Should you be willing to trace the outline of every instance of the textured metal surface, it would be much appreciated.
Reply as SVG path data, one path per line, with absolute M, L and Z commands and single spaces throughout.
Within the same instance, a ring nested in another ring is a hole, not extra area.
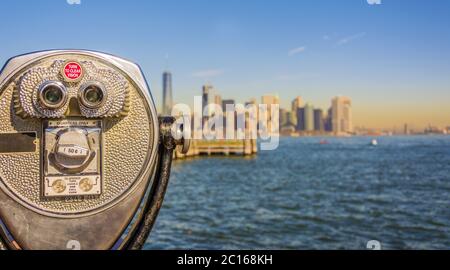
M 36 142 L 36 133 L 32 132 L 22 132 L 20 133 L 0 133 L 0 153 L 32 153 L 36 152 L 37 147 Z
M 149 194 L 149 198 L 143 208 L 142 213 L 138 219 L 134 227 L 131 231 L 121 247 L 123 249 L 139 250 L 143 247 L 155 222 L 163 202 L 166 191 L 169 183 L 173 153 L 173 152 L 177 145 L 182 145 L 182 142 L 175 140 L 172 135 L 171 130 L 176 119 L 172 117 L 159 117 L 161 142 L 159 146 L 160 158 L 159 160 L 155 177 L 155 182 Z
M 128 83 L 125 79 L 119 72 L 100 63 L 94 63 L 88 58 L 83 61 L 79 60 L 85 70 L 84 75 L 82 80 L 78 82 L 64 82 L 64 79 L 60 72 L 66 60 L 60 56 L 54 59 L 49 59 L 31 68 L 19 77 L 15 92 L 15 105 L 16 113 L 25 117 L 52 118 L 62 118 L 67 110 L 70 102 L 66 102 L 60 109 L 53 110 L 43 107 L 39 101 L 38 90 L 40 86 L 50 81 L 54 81 L 63 82 L 68 91 L 68 99 L 77 98 L 80 87 L 90 82 L 98 82 L 105 86 L 107 93 L 104 105 L 97 109 L 91 109 L 79 103 L 81 114 L 85 117 L 91 118 L 115 116 L 126 113 L 129 105 L 128 100 Z
M 146 182 L 141 182 L 138 186 L 135 192 L 112 208 L 100 213 L 75 219 L 50 218 L 39 214 L 24 207 L 14 201 L 0 189 L 0 213 L 7 227 L 22 249 L 29 250 L 59 250 L 72 249 L 71 243 L 78 243 L 81 250 L 99 250 L 110 249 L 131 220 L 147 187 Z
M 130 80 L 129 76 L 140 71 L 135 65 L 133 70 L 126 74 L 110 65 L 103 59 L 99 59 L 89 54 L 83 54 L 58 52 L 58 55 L 50 55 L 39 60 L 36 64 L 47 69 L 43 74 L 47 76 L 58 76 L 57 70 L 61 62 L 75 58 L 87 68 L 88 72 L 78 84 L 94 79 L 97 75 L 116 77 L 120 82 L 122 77 L 127 79 L 127 88 L 129 104 L 125 102 L 125 96 L 122 95 L 123 105 L 112 105 L 107 115 L 115 115 L 123 109 L 129 110 L 128 115 L 116 118 L 103 118 L 104 136 L 104 193 L 97 198 L 81 199 L 77 198 L 55 199 L 43 199 L 40 195 L 40 152 L 10 155 L 0 154 L 0 187 L 9 195 L 28 208 L 45 215 L 67 217 L 74 217 L 87 214 L 93 214 L 101 209 L 105 209 L 117 203 L 134 190 L 139 181 L 143 180 L 143 172 L 148 171 L 150 161 L 155 158 L 155 124 L 152 115 L 154 108 L 149 108 L 147 104 L 149 98 L 144 96 L 136 87 L 143 87 L 142 82 L 136 82 Z M 9 78 L 3 75 L 2 79 L 8 79 L 0 90 L 0 132 L 32 131 L 37 132 L 39 145 L 42 139 L 41 120 L 34 118 L 20 118 L 16 113 L 13 95 L 18 88 L 18 84 L 26 82 L 27 87 L 37 87 L 30 83 L 38 80 L 24 79 L 23 75 L 35 78 L 29 74 L 37 71 L 30 72 L 34 67 L 29 65 L 14 76 Z M 118 63 L 120 67 L 126 64 L 117 59 L 112 59 L 111 62 Z M 37 116 L 36 112 L 28 110 L 26 114 Z M 90 70 L 96 70 L 94 75 L 90 76 Z M 76 85 L 70 85 L 74 90 Z M 30 98 L 27 102 L 34 102 Z M 14 68 L 18 68 L 13 62 Z M 75 97 L 76 92 L 72 90 Z
M 10 60 L 0 75 L 0 132 L 36 132 L 38 145 L 42 144 L 42 119 L 26 117 L 31 115 L 22 112 L 17 115 L 17 108 L 21 109 L 18 84 L 22 81 L 23 75 L 35 66 L 51 67 L 55 62 L 68 60 L 82 63 L 93 62 L 97 68 L 115 71 L 127 81 L 128 102 L 124 103 L 119 114 L 105 114 L 114 118 L 94 114 L 88 115 L 78 103 L 74 95 L 68 102 L 68 108 L 60 117 L 68 120 L 79 119 L 84 115 L 101 119 L 103 128 L 104 150 L 104 193 L 98 197 L 45 199 L 40 195 L 40 173 L 42 150 L 38 148 L 35 153 L 12 154 L 0 154 L 0 217 L 16 241 L 14 246 L 9 243 L 9 248 L 38 249 L 110 249 L 128 225 L 135 214 L 149 185 L 156 186 L 151 180 L 154 172 L 159 137 L 156 111 L 143 75 L 138 66 L 124 59 L 101 53 L 85 51 L 47 51 L 20 56 Z M 75 83 L 82 84 L 85 80 L 89 80 L 89 74 L 84 74 L 83 81 L 70 83 L 67 88 L 76 88 Z

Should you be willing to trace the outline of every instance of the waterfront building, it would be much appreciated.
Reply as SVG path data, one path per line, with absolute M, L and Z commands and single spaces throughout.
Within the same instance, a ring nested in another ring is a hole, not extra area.
M 251 138 L 252 144 L 252 153 L 257 153 L 258 149 L 257 150 L 258 119 L 258 108 L 256 108 L 256 110 L 253 114 L 249 113 L 245 113 L 246 128 L 245 133 L 246 131 L 246 138 Z M 251 105 L 255 105 L 257 107 L 257 102 L 255 98 L 253 98 L 248 101 L 245 104 L 246 107 Z
M 302 107 L 303 107 L 303 100 L 301 96 L 297 96 L 292 102 L 291 105 L 292 115 L 291 113 L 291 118 L 290 122 L 295 126 L 297 126 L 297 110 Z
M 315 109 L 314 112 L 314 130 L 319 132 L 323 132 L 324 130 L 324 121 L 323 110 L 321 109 Z
M 333 127 L 332 124 L 332 109 L 331 106 L 328 110 L 327 115 L 325 118 L 324 124 L 324 128 L 326 132 L 332 132 Z
M 305 131 L 314 131 L 314 107 L 311 105 L 307 103 L 304 108 L 304 121 Z
M 306 128 L 305 123 L 305 109 L 303 108 L 298 108 L 297 111 L 297 130 L 300 131 L 305 131 Z
M 352 113 L 352 104 L 350 98 L 341 96 L 333 98 L 332 103 L 332 120 L 333 132 L 337 135 L 345 135 L 353 132 Z
M 410 130 L 408 124 L 405 124 L 404 127 L 404 135 L 409 135 L 410 134 Z
M 257 123 L 258 119 L 258 107 L 257 100 L 254 98 L 250 99 L 249 101 L 245 102 L 245 105 L 246 107 L 252 105 L 256 106 L 256 110 L 255 110 L 251 119 L 249 120 L 254 121 Z
M 217 94 L 214 98 L 214 103 L 217 105 L 222 106 L 222 98 L 221 96 Z M 226 109 L 222 107 L 223 112 L 224 110 Z
M 255 98 L 251 98 L 250 100 L 245 103 L 245 106 L 252 105 L 257 105 L 257 102 Z
M 270 95 L 264 95 L 266 96 L 262 96 L 262 104 L 268 105 L 268 109 L 270 109 L 270 105 L 277 104 L 275 105 L 279 105 L 280 104 L 278 96 Z
M 286 111 L 286 125 L 295 126 L 292 123 L 292 117 L 293 113 L 290 111 Z M 294 128 L 295 130 L 295 127 Z
M 206 106 L 214 102 L 212 98 L 213 94 L 212 95 L 213 90 L 213 86 L 208 84 L 204 85 L 203 84 L 202 91 L 202 109 L 205 110 Z
M 173 106 L 172 85 L 172 74 L 167 71 L 163 73 L 163 103 L 162 114 L 165 115 L 171 115 L 171 111 Z
M 275 133 L 277 133 L 279 129 L 279 110 L 278 112 L 274 111 L 272 111 L 272 105 L 278 105 L 279 107 L 280 102 L 278 96 L 270 95 L 264 95 L 266 96 L 262 96 L 262 103 L 263 105 L 267 105 L 267 123 L 265 123 L 268 131 L 270 134 Z M 274 120 L 271 116 L 275 116 Z M 276 126 L 272 126 L 273 123 Z
M 224 112 L 226 112 L 227 108 L 227 105 L 231 106 L 234 111 L 235 104 L 236 104 L 234 100 L 230 99 L 225 99 L 223 100 L 222 101 L 222 107 Z
M 287 125 L 288 123 L 288 117 L 289 112 L 285 109 L 281 108 L 283 109 L 280 109 L 279 118 L 280 127 L 283 127 Z
M 213 103 L 214 101 L 213 96 L 214 98 L 213 91 L 213 86 L 208 84 L 202 86 L 202 105 L 203 123 L 204 123 L 207 121 L 212 114 L 213 113 L 210 107 L 209 110 L 205 111 L 205 110 L 209 104 Z
M 226 99 L 222 100 L 222 105 L 224 120 L 224 125 L 223 123 L 224 129 L 226 132 L 227 122 L 228 121 L 233 121 L 234 129 L 235 130 L 237 130 L 237 112 L 234 110 L 236 109 L 235 107 L 236 105 L 235 100 L 229 99 Z M 230 107 L 230 111 L 234 111 L 234 119 L 227 119 L 227 107 Z

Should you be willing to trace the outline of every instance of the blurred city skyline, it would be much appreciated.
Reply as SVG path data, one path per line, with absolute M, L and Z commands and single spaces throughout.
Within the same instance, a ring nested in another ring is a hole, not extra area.
M 450 2 L 443 0 L 430 1 L 420 0 L 403 1 L 383 0 L 379 5 L 369 5 L 367 0 L 335 1 L 330 0 L 312 1 L 241 1 L 233 0 L 213 3 L 205 0 L 181 1 L 83 1 L 79 4 L 70 5 L 65 1 L 22 1 L 0 2 L 4 23 L 0 27 L 2 48 L 0 55 L 1 63 L 15 55 L 43 49 L 72 48 L 98 50 L 129 58 L 141 65 L 146 75 L 159 110 L 162 110 L 162 73 L 168 69 L 173 75 L 173 101 L 192 105 L 194 96 L 200 94 L 202 85 L 209 82 L 226 98 L 234 99 L 240 103 L 269 94 L 279 96 L 282 108 L 290 109 L 291 100 L 300 95 L 304 101 L 324 110 L 329 109 L 331 97 L 347 96 L 352 98 L 353 125 L 371 128 L 402 128 L 405 123 L 418 130 L 429 125 L 445 127 L 450 125 L 450 28 Z

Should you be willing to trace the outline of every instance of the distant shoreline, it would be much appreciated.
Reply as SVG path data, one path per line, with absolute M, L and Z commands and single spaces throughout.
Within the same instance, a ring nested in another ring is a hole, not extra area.
M 338 135 L 324 134 L 318 134 L 316 135 L 298 135 L 294 136 L 290 135 L 280 135 L 281 138 L 306 138 L 310 137 L 323 138 L 344 138 L 365 137 L 376 137 L 374 138 L 383 137 L 445 137 L 450 136 L 450 134 L 408 134 L 410 135 L 404 134 L 372 134 L 374 135 L 368 134 L 346 135 L 342 136 Z

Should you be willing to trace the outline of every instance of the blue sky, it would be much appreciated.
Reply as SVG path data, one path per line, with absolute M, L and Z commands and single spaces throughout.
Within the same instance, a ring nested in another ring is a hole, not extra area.
M 298 94 L 317 107 L 327 108 L 333 95 L 346 95 L 353 99 L 356 125 L 390 128 L 408 123 L 420 127 L 427 124 L 450 125 L 450 26 L 450 0 L 382 0 L 380 5 L 369 5 L 366 0 L 216 0 L 122 1 L 82 0 L 80 5 L 69 5 L 66 0 L 0 1 L 1 21 L 0 28 L 0 62 L 4 63 L 9 57 L 31 51 L 56 48 L 80 48 L 104 51 L 131 59 L 141 65 L 148 79 L 157 103 L 161 100 L 161 74 L 167 66 L 173 73 L 175 101 L 193 104 L 193 95 L 200 94 L 202 83 L 211 82 L 224 98 L 233 98 L 242 102 L 253 97 L 259 98 L 262 94 L 279 94 L 284 108 Z

